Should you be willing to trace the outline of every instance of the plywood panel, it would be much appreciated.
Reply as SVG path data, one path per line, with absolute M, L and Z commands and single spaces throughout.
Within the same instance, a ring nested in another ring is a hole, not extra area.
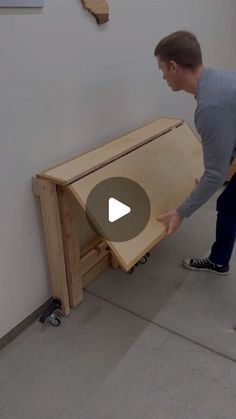
M 85 210 L 86 206 L 86 200 L 92 188 L 102 181 L 113 176 L 122 176 L 133 180 L 141 185 L 148 195 L 151 203 L 151 214 L 149 222 L 143 231 L 133 239 L 121 243 L 107 241 L 114 255 L 123 269 L 127 271 L 149 250 L 165 236 L 166 232 L 166 228 L 164 224 L 156 219 L 158 215 L 178 206 L 189 194 L 195 186 L 195 178 L 199 178 L 203 174 L 202 152 L 201 145 L 190 128 L 185 123 L 169 132 L 159 138 L 124 156 L 120 159 L 92 173 L 69 186 L 70 189 Z
M 40 173 L 37 176 L 54 182 L 61 185 L 67 185 L 104 165 L 117 158 L 140 146 L 144 143 L 176 126 L 182 122 L 182 120 L 162 118 L 161 119 L 154 121 L 123 136 L 99 147 L 85 154 L 79 156 L 73 159 L 48 170 Z

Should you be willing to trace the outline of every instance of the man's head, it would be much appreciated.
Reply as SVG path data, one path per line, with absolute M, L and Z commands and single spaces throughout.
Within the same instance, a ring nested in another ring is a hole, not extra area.
M 200 44 L 194 34 L 190 32 L 181 30 L 171 34 L 162 39 L 157 45 L 154 52 L 154 56 L 157 58 L 159 67 L 163 73 L 163 78 L 174 91 L 184 90 L 193 93 L 191 84 L 193 84 L 197 75 L 202 67 L 202 56 Z

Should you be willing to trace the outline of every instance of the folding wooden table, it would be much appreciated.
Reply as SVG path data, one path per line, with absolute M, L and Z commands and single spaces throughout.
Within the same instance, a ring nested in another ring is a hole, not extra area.
M 188 125 L 179 119 L 161 118 L 75 158 L 59 165 L 37 174 L 34 180 L 34 185 L 40 200 L 50 273 L 52 295 L 60 304 L 62 314 L 68 315 L 71 307 L 77 306 L 83 300 L 83 290 L 94 278 L 108 267 L 119 267 L 125 271 L 129 270 L 166 235 L 166 227 L 164 223 L 157 220 L 158 215 L 178 206 L 190 193 L 195 185 L 195 179 L 200 177 L 203 172 L 202 149 L 199 141 Z M 113 176 L 123 176 L 136 182 L 147 192 L 151 205 L 151 213 L 149 221 L 143 231 L 132 239 L 124 242 L 112 242 L 92 231 L 85 215 L 87 198 L 91 190 L 100 182 Z

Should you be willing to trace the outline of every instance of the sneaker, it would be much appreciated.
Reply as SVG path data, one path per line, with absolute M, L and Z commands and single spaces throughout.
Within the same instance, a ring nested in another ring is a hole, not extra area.
M 216 264 L 212 262 L 208 258 L 200 259 L 194 258 L 192 259 L 185 259 L 183 260 L 183 264 L 187 269 L 201 271 L 210 271 L 220 275 L 227 275 L 229 271 L 229 266 L 227 265 L 225 266 Z

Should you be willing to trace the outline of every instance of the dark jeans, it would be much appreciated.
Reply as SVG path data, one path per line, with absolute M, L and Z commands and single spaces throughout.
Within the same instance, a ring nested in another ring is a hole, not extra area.
M 228 265 L 231 257 L 235 242 L 236 238 L 236 175 L 235 173 L 224 190 L 222 194 L 218 197 L 217 204 L 216 208 L 218 213 L 217 215 L 216 232 L 216 240 L 211 249 L 211 253 L 209 259 L 214 263 L 224 265 Z

